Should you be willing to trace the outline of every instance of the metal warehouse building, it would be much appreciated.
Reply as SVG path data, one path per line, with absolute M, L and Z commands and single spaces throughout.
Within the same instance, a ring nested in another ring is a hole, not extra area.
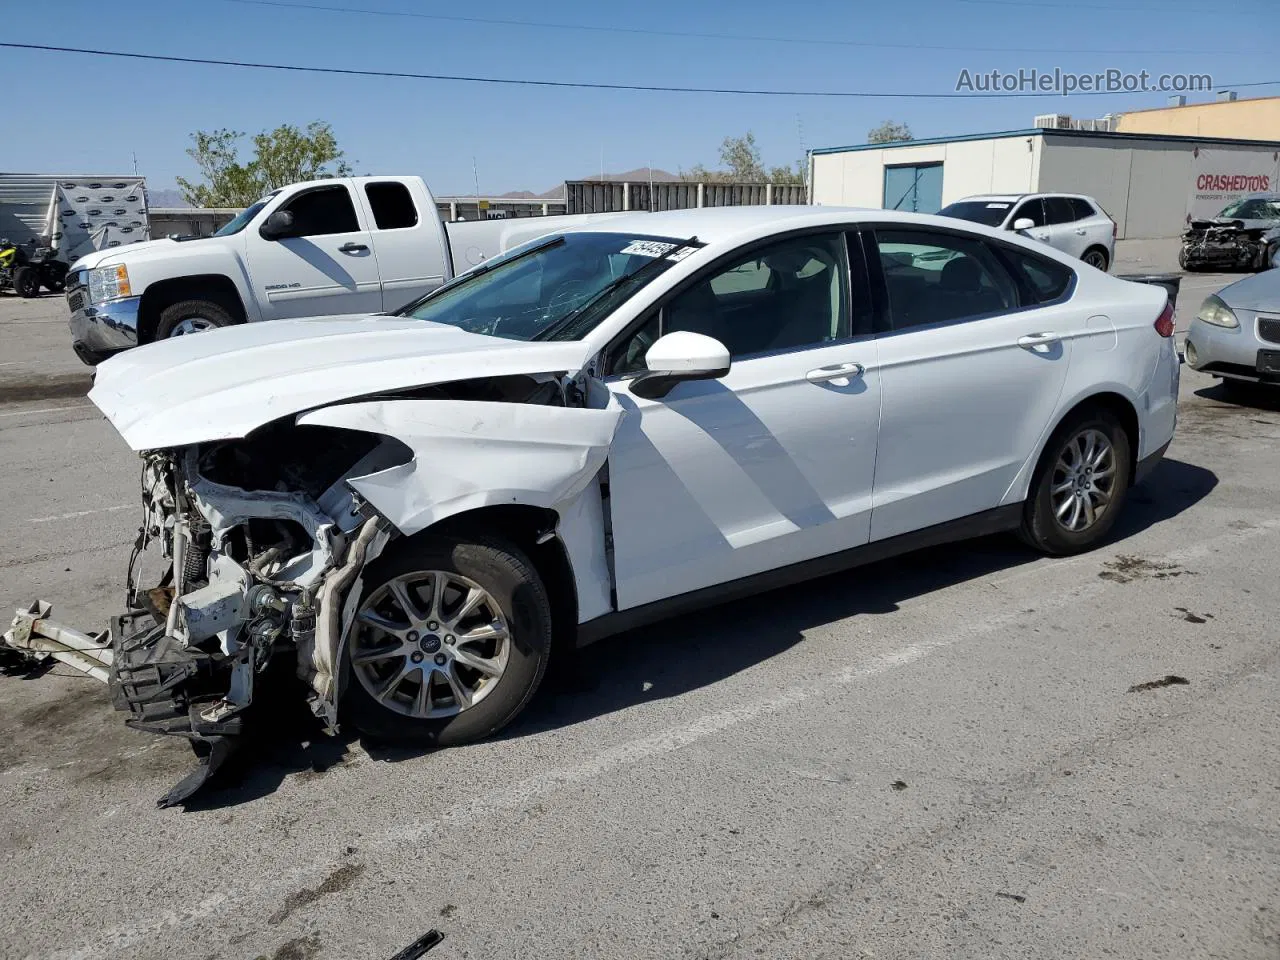
M 1036 128 L 959 137 L 815 149 L 810 153 L 811 198 L 817 204 L 900 209 L 928 213 L 967 196 L 990 193 L 1067 192 L 1093 196 L 1118 223 L 1118 238 L 1170 238 L 1180 234 L 1188 217 L 1214 216 L 1229 202 L 1251 192 L 1280 192 L 1280 142 L 1043 128 Z

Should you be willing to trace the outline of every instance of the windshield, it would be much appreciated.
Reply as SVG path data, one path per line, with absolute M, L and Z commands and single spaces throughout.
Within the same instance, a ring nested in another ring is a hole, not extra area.
M 1006 201 L 977 201 L 969 200 L 956 202 L 942 208 L 937 215 L 970 221 L 993 227 L 1002 224 L 1013 203 Z
M 565 234 L 533 241 L 483 264 L 421 300 L 402 309 L 398 315 L 452 325 L 471 332 L 518 340 L 574 340 L 586 334 L 620 303 L 695 249 L 694 243 L 668 238 L 615 233 L 582 232 Z
M 232 220 L 215 232 L 213 236 L 223 237 L 233 235 L 243 230 L 277 193 L 272 193 L 254 203 L 235 216 Z
M 1225 207 L 1218 216 L 1222 218 L 1253 219 L 1280 219 L 1280 200 L 1257 198 L 1249 198 L 1236 201 Z

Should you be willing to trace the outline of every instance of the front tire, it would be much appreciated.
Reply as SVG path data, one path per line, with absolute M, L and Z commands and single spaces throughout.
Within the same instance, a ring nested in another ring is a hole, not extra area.
M 1054 433 L 1041 456 L 1024 509 L 1021 537 L 1031 546 L 1049 555 L 1068 555 L 1093 549 L 1108 535 L 1118 515 L 1131 482 L 1131 444 L 1127 433 L 1116 417 L 1103 408 L 1087 408 L 1070 415 Z
M 155 337 L 157 341 L 229 326 L 235 324 L 237 320 L 230 311 L 219 304 L 208 300 L 188 300 L 173 304 L 161 311 Z
M 495 734 L 519 714 L 532 698 L 546 671 L 552 640 L 551 604 L 545 587 L 533 564 L 515 547 L 498 539 L 480 538 L 473 540 L 420 536 L 390 549 L 366 568 L 360 605 L 343 656 L 342 712 L 359 731 L 375 739 L 431 747 L 457 746 Z

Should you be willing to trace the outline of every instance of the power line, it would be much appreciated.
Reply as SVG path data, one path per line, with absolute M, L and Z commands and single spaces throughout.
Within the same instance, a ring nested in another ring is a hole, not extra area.
M 1040 99 L 1063 96 L 1059 93 L 961 92 L 947 93 L 787 90 L 714 87 L 697 87 L 549 80 L 420 73 L 267 63 L 106 50 L 39 44 L 0 42 L 0 48 L 18 49 L 159 62 L 232 67 L 275 71 L 401 79 L 446 81 L 496 85 L 694 94 L 862 99 Z M 1280 79 L 1245 83 L 1217 84 L 1218 87 L 1245 88 L 1280 84 Z M 1084 91 L 1071 94 L 1071 98 L 1114 95 L 1119 91 Z
M 1204 48 L 1125 49 L 1013 47 L 1006 45 L 988 47 L 969 45 L 936 45 L 805 37 L 791 37 L 728 33 L 679 31 L 650 28 L 533 20 L 479 17 L 369 8 L 359 8 L 328 4 L 277 0 L 222 0 L 243 5 L 309 11 L 497 26 L 505 26 L 692 39 L 727 40 L 846 47 L 1017 54 L 1123 54 L 1127 55 L 1204 54 Z M 957 0 L 957 2 L 992 3 L 1023 5 L 1020 0 Z M 1239 54 L 1271 54 L 1271 50 L 1241 50 Z M 1042 8 L 1051 4 L 1036 4 Z M 1109 6 L 1098 9 L 1118 9 Z

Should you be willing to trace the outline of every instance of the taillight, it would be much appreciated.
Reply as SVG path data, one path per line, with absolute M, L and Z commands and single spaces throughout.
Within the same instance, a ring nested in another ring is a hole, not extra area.
M 1168 338 L 1173 336 L 1174 330 L 1174 305 L 1166 300 L 1166 305 L 1154 323 L 1155 330 L 1162 337 Z
M 1112 233 L 1113 241 L 1117 240 L 1118 230 L 1118 225 L 1116 221 L 1112 220 Z

